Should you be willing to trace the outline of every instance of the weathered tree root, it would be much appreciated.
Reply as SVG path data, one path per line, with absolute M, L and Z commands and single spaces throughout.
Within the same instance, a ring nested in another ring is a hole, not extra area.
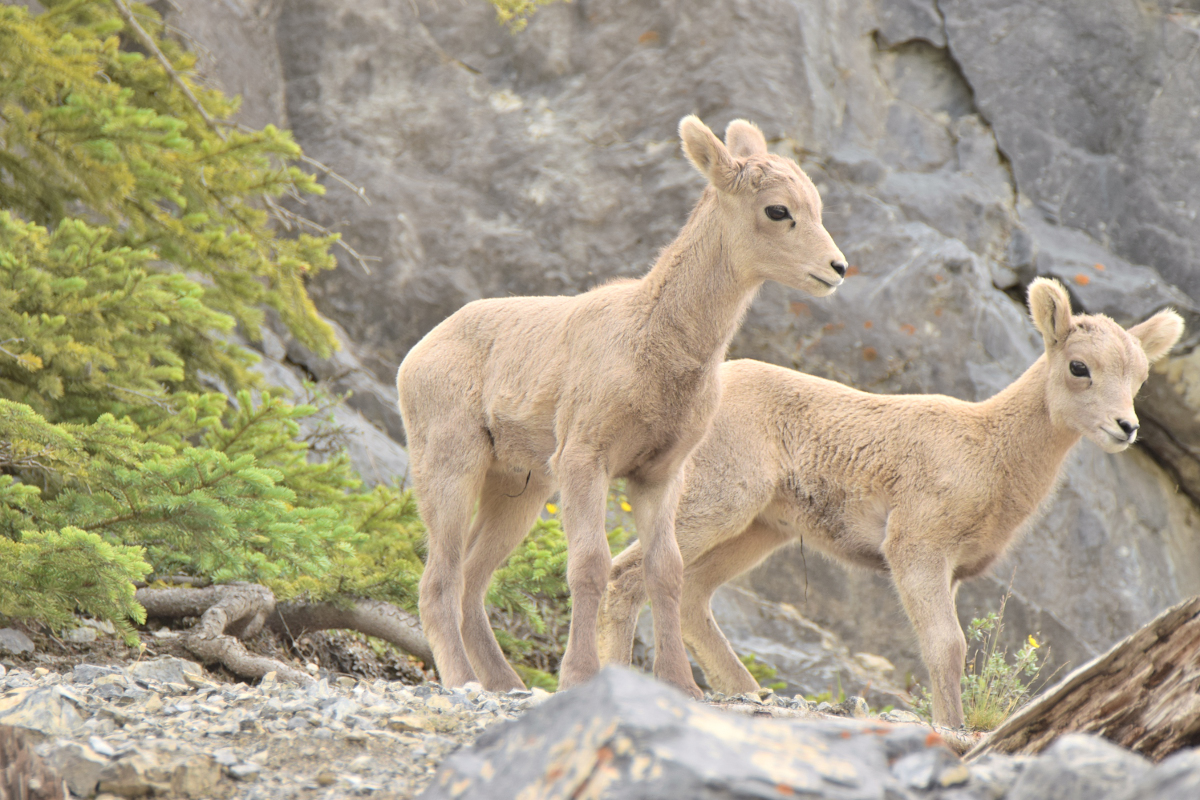
M 262 629 L 267 618 L 275 609 L 275 597 L 268 588 L 256 584 L 235 583 L 199 588 L 138 589 L 136 599 L 145 607 L 149 617 L 173 619 L 188 616 L 200 616 L 200 622 L 186 634 L 184 646 L 205 663 L 219 662 L 236 675 L 248 678 L 260 678 L 273 670 L 282 679 L 301 684 L 314 682 L 310 675 L 273 659 L 250 654 L 239 639 L 256 635 Z
M 1099 657 L 1076 670 L 1010 718 L 968 754 L 968 759 L 990 751 L 1017 754 L 1037 754 L 1061 735 L 1070 732 L 1093 732 L 1157 761 L 1179 749 L 1200 744 L 1200 696 L 1195 689 L 1200 683 L 1200 595 L 1179 603 Z
M 265 622 L 271 630 L 295 639 L 306 633 L 332 629 L 350 629 L 385 640 L 432 667 L 434 663 L 431 647 L 421 631 L 420 624 L 414 615 L 390 603 L 359 598 L 343 608 L 330 603 L 285 603 L 278 606 Z
M 273 592 L 258 584 L 232 583 L 199 588 L 138 589 L 136 596 L 151 618 L 174 619 L 189 616 L 200 616 L 200 622 L 187 634 L 183 645 L 205 663 L 219 662 L 239 677 L 260 678 L 273 670 L 282 679 L 302 684 L 310 683 L 313 679 L 307 674 L 276 660 L 249 653 L 239 640 L 254 636 L 265 627 L 294 640 L 305 633 L 331 629 L 350 629 L 386 640 L 429 665 L 434 663 L 431 647 L 421 632 L 419 621 L 411 614 L 389 603 L 357 598 L 344 607 L 328 603 L 286 603 L 277 607 Z

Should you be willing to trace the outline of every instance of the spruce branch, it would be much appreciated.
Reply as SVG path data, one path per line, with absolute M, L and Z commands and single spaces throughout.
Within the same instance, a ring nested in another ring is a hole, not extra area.
M 111 0 L 119 14 L 141 43 L 158 61 L 171 80 L 184 95 L 192 106 L 199 114 L 207 126 L 225 140 L 224 133 L 220 130 L 215 121 L 204 108 L 190 88 L 163 53 L 154 40 L 141 26 L 137 21 L 135 16 L 123 0 Z
M 158 61 L 170 78 L 204 122 L 223 141 L 227 141 L 227 134 L 221 127 L 236 127 L 230 123 L 221 123 L 210 115 L 149 34 L 140 25 L 124 0 L 111 0 L 119 14 L 142 44 Z M 323 236 L 332 236 L 336 233 L 322 225 L 283 208 L 267 193 L 260 196 L 274 218 L 290 231 L 295 227 L 306 228 Z M 369 205 L 364 189 L 315 159 L 302 155 L 299 160 L 317 169 L 347 187 L 357 196 Z M 355 260 L 367 275 L 372 274 L 367 262 L 371 260 L 379 261 L 378 257 L 364 256 L 339 236 L 335 243 Z

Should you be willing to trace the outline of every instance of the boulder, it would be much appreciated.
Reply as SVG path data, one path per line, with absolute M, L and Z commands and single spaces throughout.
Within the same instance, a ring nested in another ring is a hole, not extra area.
M 1124 792 L 1116 795 L 1114 800 L 1139 800 L 1143 798 L 1155 798 L 1155 800 L 1191 800 L 1200 795 L 1200 751 L 1192 748 L 1179 752 L 1163 761 L 1147 772 L 1143 772 L 1138 780 Z
M 204 678 L 204 669 L 197 663 L 171 656 L 163 656 L 154 659 L 134 662 L 126 667 L 125 672 L 134 679 L 148 683 L 186 685 L 191 681 L 197 681 Z
M 63 782 L 35 751 L 26 731 L 18 727 L 0 725 L 0 800 L 61 800 L 68 796 Z
M 1096 736 L 1081 734 L 1071 734 L 1061 738 L 1047 750 L 1044 756 L 1032 762 L 1023 770 L 1005 800 L 1092 800 L 1123 795 L 1135 786 L 1151 769 L 1150 761 Z M 1158 795 L 1139 795 L 1145 797 L 1155 797 Z
M 75 697 L 61 686 L 36 688 L 28 687 L 12 689 L 0 697 L 0 725 L 11 726 L 37 732 L 47 737 L 71 735 L 83 725 L 83 719 L 75 707 Z
M 657 681 L 623 669 L 607 668 L 588 684 L 556 695 L 515 721 L 490 728 L 473 745 L 447 758 L 422 796 L 424 800 L 535 797 L 744 799 L 794 796 L 829 798 L 908 797 L 905 788 L 924 789 L 968 785 L 971 772 L 927 728 L 876 722 L 776 719 L 731 714 L 695 703 Z
M 71 742 L 62 742 L 48 752 L 46 759 L 48 764 L 62 778 L 73 796 L 85 798 L 93 796 L 99 783 L 102 771 L 109 765 L 109 758 L 96 752 L 87 745 Z
M 32 653 L 35 649 L 35 644 L 26 634 L 19 630 L 11 628 L 2 628 L 0 632 L 0 653 L 15 655 L 26 653 Z
M 997 4 L 981 0 L 951 0 L 937 4 L 944 18 L 948 47 L 973 89 L 977 106 L 992 124 L 999 146 L 1008 158 L 1018 190 L 1041 215 L 1054 224 L 1081 230 L 1130 262 L 1153 266 L 1163 277 L 1193 297 L 1200 297 L 1200 221 L 1194 212 L 1200 205 L 1200 161 L 1196 157 L 1197 120 L 1189 114 L 1200 88 L 1200 62 L 1191 56 L 1195 46 L 1195 6 L 1168 2 L 1139 3 L 1134 0 L 1067 0 L 1050 4 L 1027 0 Z

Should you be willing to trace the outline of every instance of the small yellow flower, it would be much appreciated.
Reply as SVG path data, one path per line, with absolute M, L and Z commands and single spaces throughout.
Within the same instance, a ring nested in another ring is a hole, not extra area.
M 1040 645 L 1032 634 L 1028 638 L 1028 645 L 1034 649 L 1039 649 Z
M 558 508 L 556 504 L 552 503 L 547 503 L 546 508 L 547 512 L 551 514 L 555 514 L 558 512 Z
M 622 499 L 620 502 L 620 508 L 625 512 L 631 512 L 633 507 L 629 504 L 627 500 Z

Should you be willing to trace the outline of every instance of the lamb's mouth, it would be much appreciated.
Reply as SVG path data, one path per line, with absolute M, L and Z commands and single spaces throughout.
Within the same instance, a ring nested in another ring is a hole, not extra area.
M 836 284 L 832 283 L 821 278 L 819 276 L 810 274 L 810 277 L 822 284 L 832 289 L 836 289 L 840 285 L 842 281 L 840 281 Z
M 1124 435 L 1118 435 L 1105 428 L 1100 428 L 1117 443 L 1123 446 L 1127 446 L 1131 444 L 1133 440 Z

